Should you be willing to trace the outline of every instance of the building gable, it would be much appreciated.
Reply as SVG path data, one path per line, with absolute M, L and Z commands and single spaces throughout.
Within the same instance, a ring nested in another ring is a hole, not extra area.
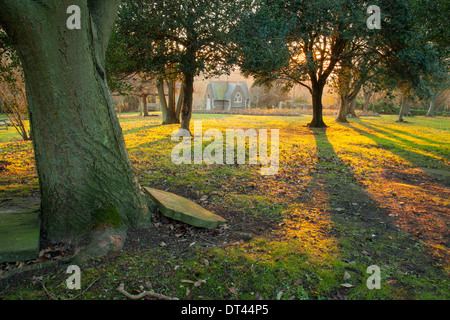
M 244 82 L 215 81 L 211 81 L 208 85 L 206 95 L 207 109 L 211 106 L 214 108 L 224 109 L 232 107 L 247 107 L 249 100 L 249 92 L 247 84 Z

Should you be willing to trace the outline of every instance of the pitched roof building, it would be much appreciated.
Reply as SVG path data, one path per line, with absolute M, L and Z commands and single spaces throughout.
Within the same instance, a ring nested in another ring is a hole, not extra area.
M 232 81 L 210 81 L 207 88 L 206 93 L 206 110 L 229 110 L 234 108 L 247 109 L 250 104 L 250 96 L 248 87 L 246 82 Z

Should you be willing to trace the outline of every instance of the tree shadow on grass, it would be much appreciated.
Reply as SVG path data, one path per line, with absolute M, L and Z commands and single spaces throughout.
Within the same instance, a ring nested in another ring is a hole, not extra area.
M 414 296 L 415 288 L 408 285 L 409 281 L 400 280 L 404 275 L 425 278 L 431 277 L 434 272 L 440 273 L 439 268 L 433 269 L 437 263 L 421 247 L 420 243 L 409 234 L 404 232 L 397 226 L 392 213 L 392 209 L 383 205 L 372 197 L 372 195 L 359 184 L 352 171 L 338 156 L 333 146 L 328 139 L 326 129 L 312 129 L 316 144 L 319 159 L 315 178 L 311 180 L 310 188 L 313 189 L 313 194 L 324 194 L 329 204 L 329 213 L 334 225 L 334 230 L 340 244 L 342 254 L 347 261 L 356 261 L 356 265 L 363 266 L 377 265 L 382 269 L 383 285 L 397 284 L 399 290 L 406 293 L 410 298 Z
M 170 137 L 165 137 L 160 139 L 149 142 L 143 143 L 143 144 L 128 148 L 128 149 L 130 152 L 136 150 L 142 149 L 144 148 L 148 148 L 159 143 L 166 141 L 170 142 L 171 141 L 171 137 L 169 136 Z
M 144 126 L 136 128 L 123 131 L 123 135 L 136 133 L 142 131 L 151 129 L 159 127 L 160 127 L 164 126 L 160 124 L 156 125 L 152 125 Z
M 443 163 L 448 155 L 444 152 L 440 146 L 434 146 L 429 144 L 423 145 L 401 137 L 378 126 L 362 121 L 357 121 L 358 124 L 378 134 L 375 134 L 370 132 L 356 127 L 350 123 L 348 126 L 353 130 L 371 139 L 380 146 L 407 160 L 417 167 L 432 167 L 436 166 L 449 168 Z M 420 152 L 420 151 L 425 151 L 432 155 L 428 155 Z M 404 149 L 406 145 L 409 149 Z M 419 150 L 419 152 L 415 151 L 414 149 Z M 401 134 L 405 134 L 402 131 Z M 442 160 L 436 159 L 441 158 Z
M 412 167 L 406 168 L 386 167 L 371 178 L 385 187 L 372 193 L 380 201 L 389 206 L 394 210 L 391 214 L 397 217 L 396 223 L 429 247 L 434 256 L 439 257 L 448 268 L 450 261 L 449 249 L 450 245 L 450 235 L 448 227 L 448 222 L 450 218 L 450 208 L 447 200 L 450 196 L 448 188 L 450 184 L 449 176 L 441 173 L 449 169 L 444 158 L 438 159 L 432 157 L 439 153 L 439 148 L 435 147 L 427 154 L 420 153 L 421 149 L 417 149 L 417 152 L 409 149 L 418 147 L 410 141 L 407 150 L 401 144 L 405 139 L 366 123 L 358 121 L 367 131 L 351 124 L 347 126 L 359 134 L 369 138 L 378 144 L 378 146 L 410 162 Z M 390 197 L 386 197 L 388 194 L 387 190 L 392 193 Z M 445 170 L 429 169 L 438 167 Z M 386 135 L 381 137 L 377 134 Z
M 448 142 L 438 141 L 434 140 L 424 137 L 416 135 L 413 134 L 405 130 L 400 130 L 396 128 L 389 127 L 388 130 L 396 133 L 408 136 L 414 139 L 421 140 L 429 144 L 442 145 L 450 145 Z M 370 126 L 373 128 L 382 129 L 384 129 L 381 125 L 371 122 Z M 363 121 L 360 120 L 362 119 L 358 119 L 357 122 L 363 125 L 367 125 L 367 122 Z

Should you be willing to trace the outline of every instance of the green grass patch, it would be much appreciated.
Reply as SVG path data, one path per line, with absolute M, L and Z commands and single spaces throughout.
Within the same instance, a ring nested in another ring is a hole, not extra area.
M 247 231 L 254 234 L 253 238 L 242 241 L 217 241 L 208 248 L 196 244 L 175 252 L 157 244 L 153 246 L 143 245 L 133 251 L 117 252 L 107 257 L 91 261 L 82 268 L 82 292 L 72 292 L 66 288 L 67 273 L 61 267 L 46 274 L 43 279 L 46 288 L 54 297 L 84 299 L 126 299 L 115 289 L 123 282 L 127 291 L 134 294 L 147 290 L 184 299 L 345 299 L 449 299 L 448 280 L 448 248 L 445 243 L 446 214 L 448 210 L 448 192 L 442 180 L 436 180 L 417 169 L 424 167 L 448 171 L 450 148 L 448 118 L 407 117 L 408 123 L 395 123 L 396 116 L 386 116 L 351 119 L 349 124 L 337 124 L 332 117 L 324 117 L 329 128 L 317 130 L 305 127 L 310 117 L 265 117 L 194 114 L 194 120 L 203 120 L 203 130 L 217 127 L 225 136 L 225 129 L 280 129 L 280 170 L 276 176 L 261 177 L 258 165 L 239 165 L 173 164 L 170 152 L 176 144 L 169 139 L 178 125 L 160 127 L 158 119 L 121 118 L 132 165 L 141 184 L 180 194 L 227 215 L 229 233 Z M 9 196 L 16 192 L 29 193 L 36 189 L 38 184 L 31 157 L 31 143 L 3 143 L 0 147 L 9 167 L 0 178 L 3 196 Z M 6 299 L 49 299 L 41 283 L 28 282 L 4 293 Z M 372 290 L 366 286 L 371 274 L 366 271 L 373 264 L 381 269 L 381 288 Z M 181 240 L 174 236 L 165 242 Z M 0 130 L 0 140 L 7 135 Z M 202 151 L 209 144 L 203 142 Z

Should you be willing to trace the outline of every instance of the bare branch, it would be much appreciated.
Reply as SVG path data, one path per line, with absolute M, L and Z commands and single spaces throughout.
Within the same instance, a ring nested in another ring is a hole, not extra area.
M 162 300 L 180 300 L 177 298 L 171 297 L 159 294 L 152 292 L 145 291 L 141 293 L 138 295 L 132 295 L 126 291 L 124 289 L 124 285 L 122 282 L 119 287 L 116 290 L 126 296 L 128 299 L 133 300 L 139 300 L 148 297 L 157 299 Z

